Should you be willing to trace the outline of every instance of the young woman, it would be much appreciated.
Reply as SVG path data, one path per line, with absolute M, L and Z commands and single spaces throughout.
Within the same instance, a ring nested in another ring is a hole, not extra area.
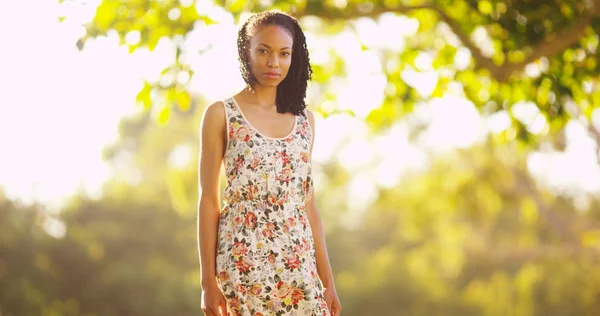
M 202 287 L 202 310 L 208 316 L 240 315 L 249 316 L 285 315 L 311 316 L 340 315 L 341 307 L 336 291 L 327 252 L 321 220 L 315 204 L 311 171 L 311 156 L 315 134 L 314 115 L 306 109 L 305 101 L 307 83 L 312 74 L 305 38 L 297 20 L 281 12 L 269 11 L 253 15 L 241 28 L 238 35 L 238 48 L 241 73 L 248 86 L 234 96 L 208 106 L 202 118 L 199 173 L 200 197 L 198 213 L 198 232 Z M 224 208 L 220 210 L 219 178 L 223 164 L 228 184 L 223 193 Z

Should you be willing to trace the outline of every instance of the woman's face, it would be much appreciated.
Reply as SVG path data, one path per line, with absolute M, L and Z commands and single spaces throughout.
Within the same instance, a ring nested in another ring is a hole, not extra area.
M 251 73 L 256 80 L 256 83 L 266 87 L 276 87 L 286 76 L 291 65 L 292 55 L 293 38 L 285 28 L 277 25 L 268 25 L 261 28 L 250 38 L 249 61 Z

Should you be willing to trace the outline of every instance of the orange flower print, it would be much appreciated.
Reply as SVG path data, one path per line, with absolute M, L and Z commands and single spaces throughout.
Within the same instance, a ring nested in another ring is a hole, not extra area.
M 292 297 L 292 299 L 291 304 L 294 305 L 298 304 L 300 301 L 304 299 L 304 295 L 303 291 L 295 287 L 291 295 Z
M 306 197 L 309 193 L 309 184 L 307 180 L 303 180 L 302 183 L 302 189 L 304 193 L 304 194 Z
M 310 250 L 310 245 L 308 241 L 307 241 L 303 236 L 301 245 L 304 247 L 304 251 L 307 252 Z
M 236 172 L 239 172 L 239 169 L 243 166 L 244 162 L 245 162 L 243 157 L 242 156 L 238 156 L 235 161 L 235 166 Z
M 225 178 L 227 182 L 223 194 L 224 209 L 219 217 L 216 266 L 218 286 L 227 299 L 228 316 L 312 315 L 329 316 L 315 262 L 314 243 L 305 205 L 312 191 L 311 157 L 312 131 L 306 116 L 302 115 L 296 117 L 293 131 L 285 138 L 271 139 L 262 136 L 246 121 L 233 99 L 224 100 L 227 117 L 228 147 L 224 155 Z
M 235 242 L 232 247 L 232 252 L 235 258 L 238 258 L 248 253 L 248 249 L 244 243 L 240 242 Z
M 241 273 L 244 273 L 242 274 L 249 272 L 253 265 L 247 258 L 248 257 L 242 257 L 235 262 L 237 270 Z
M 290 217 L 289 219 L 288 217 L 288 222 L 289 226 L 296 226 L 296 219 L 292 217 Z
M 274 223 L 270 222 L 268 222 L 264 227 L 262 231 L 263 237 L 268 238 L 273 238 L 274 236 L 274 231 L 275 227 L 276 227 Z
M 304 227 L 302 228 L 306 228 L 306 218 L 302 215 L 300 215 L 299 218 L 299 223 Z
M 301 263 L 299 259 L 296 255 L 290 255 L 285 257 L 285 265 L 291 270 L 297 269 L 300 265 Z
M 277 175 L 276 179 L 279 181 L 286 183 L 287 183 L 291 180 L 292 176 L 292 171 L 290 167 L 288 166 L 287 166 L 282 169 L 281 174 Z
M 257 185 L 250 185 L 249 187 L 248 185 L 247 198 L 247 199 L 252 200 L 256 198 L 258 194 L 258 189 L 259 189 Z
M 229 275 L 227 271 L 220 271 L 218 275 L 218 279 L 221 281 L 225 281 L 229 280 Z
M 283 222 L 282 227 L 282 231 L 284 234 L 288 234 L 289 232 L 289 227 L 287 223 L 288 222 Z
M 267 300 L 266 307 L 272 312 L 278 312 L 281 307 L 281 300 L 276 297 L 271 297 L 271 298 L 268 302 Z
M 288 285 L 282 281 L 279 281 L 276 286 L 276 287 L 273 292 L 273 295 L 276 297 L 283 299 L 290 295 L 292 291 L 292 288 Z
M 243 295 L 245 295 L 246 290 L 243 284 L 238 284 L 236 287 L 237 291 Z
M 303 256 L 305 252 L 305 249 L 303 245 L 301 244 L 294 246 L 294 253 L 298 254 L 299 256 Z
M 249 141 L 251 137 L 251 133 L 249 129 L 245 126 L 240 126 L 240 127 L 237 131 L 237 133 L 236 138 L 244 142 L 248 142 Z
M 245 221 L 244 223 L 246 227 L 247 228 L 251 228 L 252 230 L 255 226 L 257 221 L 257 216 L 252 212 L 248 212 L 245 217 Z
M 251 170 L 255 170 L 258 166 L 260 163 L 260 157 L 258 155 L 254 155 L 253 159 L 250 161 L 250 165 L 249 166 Z
M 288 194 L 285 194 L 281 196 L 279 200 L 277 200 L 277 204 L 280 205 L 282 205 L 288 202 L 289 200 Z
M 235 296 L 229 300 L 229 306 L 235 311 L 239 311 L 240 307 L 241 309 L 241 304 L 240 299 L 236 296 Z
M 249 290 L 249 293 L 253 295 L 260 295 L 260 294 L 262 291 L 262 284 L 255 283 Z
M 233 139 L 234 135 L 235 124 L 234 123 L 230 123 L 229 126 L 229 130 L 228 137 L 229 139 Z
M 275 156 L 277 159 L 281 159 L 284 166 L 288 165 L 289 164 L 291 160 L 287 152 L 285 151 L 281 152 L 280 151 L 276 152 Z
M 301 156 L 302 161 L 306 163 L 309 161 L 309 157 L 308 153 L 304 152 L 301 152 L 300 156 Z
M 276 261 L 276 257 L 274 253 L 272 252 L 271 252 L 268 257 L 268 259 L 267 259 L 269 263 L 274 264 Z
M 242 217 L 238 216 L 237 215 L 234 219 L 234 223 L 233 223 L 237 230 L 238 229 L 243 225 L 243 221 Z

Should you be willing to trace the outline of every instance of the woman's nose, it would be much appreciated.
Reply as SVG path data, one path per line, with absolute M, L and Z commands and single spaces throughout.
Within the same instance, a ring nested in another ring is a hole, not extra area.
M 278 67 L 278 61 L 277 57 L 272 55 L 273 56 L 269 57 L 268 62 L 268 66 L 271 67 Z

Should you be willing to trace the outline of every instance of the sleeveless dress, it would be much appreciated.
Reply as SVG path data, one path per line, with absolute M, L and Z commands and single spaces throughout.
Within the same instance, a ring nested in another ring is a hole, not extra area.
M 224 206 L 220 214 L 217 237 L 217 255 L 216 260 L 217 282 L 227 301 L 229 315 L 258 316 L 276 315 L 305 316 L 329 316 L 330 314 L 323 296 L 323 288 L 317 272 L 314 241 L 304 205 L 312 189 L 311 164 L 309 155 L 312 138 L 312 132 L 306 114 L 295 116 L 294 127 L 286 137 L 279 138 L 267 137 L 251 126 L 234 98 L 223 100 L 226 112 L 228 140 L 224 160 L 227 184 L 223 194 Z

